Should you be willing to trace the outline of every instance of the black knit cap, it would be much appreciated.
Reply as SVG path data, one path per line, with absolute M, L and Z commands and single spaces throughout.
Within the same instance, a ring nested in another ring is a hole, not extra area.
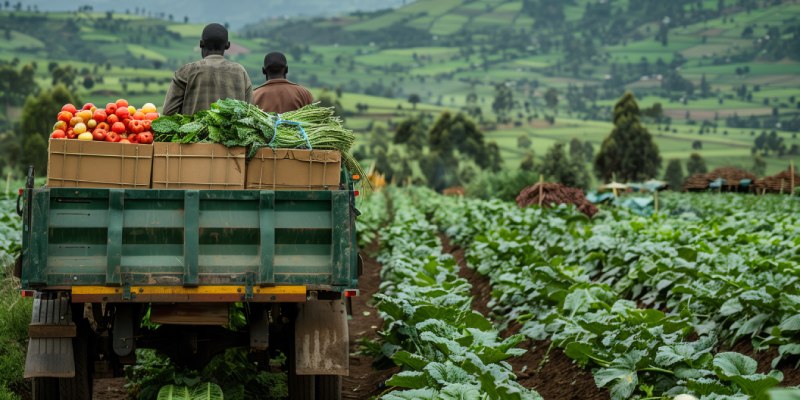
M 284 54 L 277 52 L 271 52 L 266 55 L 264 59 L 264 67 L 268 68 L 285 67 L 287 66 L 287 60 Z
M 227 29 L 223 26 L 217 23 L 213 23 L 207 25 L 203 30 L 201 39 L 208 44 L 222 45 L 223 47 L 228 41 L 228 33 Z

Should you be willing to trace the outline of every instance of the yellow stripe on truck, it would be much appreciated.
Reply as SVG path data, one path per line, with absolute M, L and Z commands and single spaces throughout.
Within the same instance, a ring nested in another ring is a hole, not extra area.
M 252 287 L 252 297 L 248 299 L 246 286 L 215 285 L 193 287 L 173 286 L 131 286 L 128 300 L 123 297 L 124 291 L 122 287 L 95 286 L 75 286 L 71 288 L 73 302 L 236 302 L 241 301 L 264 302 L 303 302 L 306 298 L 306 286 L 292 286 Z

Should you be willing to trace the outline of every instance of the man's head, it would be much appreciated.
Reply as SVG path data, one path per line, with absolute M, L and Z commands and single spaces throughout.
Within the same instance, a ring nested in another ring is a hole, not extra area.
M 230 47 L 230 43 L 228 40 L 228 30 L 223 26 L 217 23 L 213 23 L 206 26 L 203 30 L 200 42 L 200 47 L 204 57 L 209 54 L 222 54 Z
M 266 55 L 264 59 L 264 63 L 262 70 L 267 79 L 274 78 L 284 78 L 288 72 L 288 64 L 285 55 L 279 52 L 271 52 Z

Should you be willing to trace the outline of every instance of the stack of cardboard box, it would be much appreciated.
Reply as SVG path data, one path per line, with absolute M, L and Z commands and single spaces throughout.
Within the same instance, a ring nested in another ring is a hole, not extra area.
M 219 189 L 288 190 L 339 190 L 341 166 L 341 153 L 333 150 L 278 149 L 265 148 L 258 151 L 252 159 L 247 160 L 245 147 L 226 147 L 220 144 L 203 143 L 187 144 L 157 142 L 151 145 L 129 144 L 58 139 L 50 139 L 47 187 L 163 189 Z

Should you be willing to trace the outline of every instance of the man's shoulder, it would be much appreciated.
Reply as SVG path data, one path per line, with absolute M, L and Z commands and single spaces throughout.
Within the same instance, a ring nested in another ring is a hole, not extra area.
M 196 69 L 202 65 L 203 59 L 188 63 L 187 63 L 178 68 L 177 72 L 182 72 L 189 71 L 195 69 Z

